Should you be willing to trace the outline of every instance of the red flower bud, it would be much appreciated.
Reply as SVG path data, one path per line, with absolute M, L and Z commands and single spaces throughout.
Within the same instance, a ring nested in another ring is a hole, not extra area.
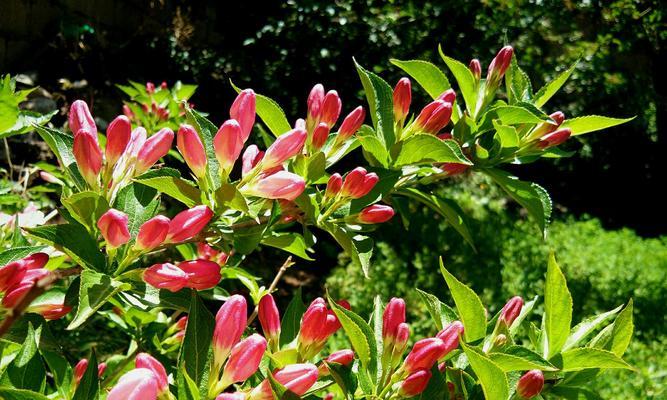
M 251 89 L 245 89 L 239 93 L 232 105 L 230 111 L 230 117 L 238 122 L 241 128 L 241 138 L 242 144 L 246 142 L 250 134 L 255 121 L 256 113 L 256 97 L 254 91 Z
M 275 379 L 285 387 L 297 395 L 300 396 L 304 395 L 315 383 L 319 375 L 317 367 L 312 364 L 293 364 L 287 366 L 273 374 Z
M 572 132 L 570 128 L 563 128 L 555 131 L 546 135 L 542 136 L 537 144 L 538 148 L 543 149 L 560 145 L 567 140 L 571 136 Z
M 21 260 L 25 265 L 28 270 L 43 268 L 47 263 L 49 259 L 48 254 L 42 252 L 38 252 L 30 255 L 26 257 Z
M 523 305 L 523 299 L 519 296 L 515 296 L 508 301 L 502 309 L 500 315 L 499 320 L 505 322 L 507 327 L 511 326 L 514 321 L 519 315 L 522 309 Z
M 4 292 L 17 284 L 21 282 L 27 270 L 26 264 L 23 260 L 19 260 L 10 263 L 0 268 L 0 292 Z
M 145 368 L 138 368 L 128 372 L 121 376 L 117 383 L 107 395 L 107 400 L 153 400 L 157 399 L 158 391 L 158 382 L 153 371 Z
M 331 127 L 335 124 L 340 114 L 342 106 L 342 103 L 336 91 L 331 89 L 324 97 L 322 104 L 322 108 L 320 117 L 319 121 L 326 124 Z
M 98 178 L 103 162 L 103 157 L 102 152 L 98 144 L 96 134 L 82 129 L 77 132 L 74 137 L 73 149 L 73 153 L 77 163 L 79 170 L 86 181 L 92 188 L 98 187 Z
M 164 393 L 169 391 L 168 383 L 168 377 L 165 369 L 163 365 L 156 359 L 150 355 L 146 353 L 140 353 L 136 356 L 135 363 L 135 368 L 144 368 L 152 371 L 154 375 L 157 382 L 158 393 Z
M 187 325 L 188 317 L 186 316 L 182 316 L 184 317 L 179 318 L 175 325 L 177 330 L 185 330 Z
M 408 323 L 400 323 L 396 329 L 396 333 L 393 345 L 394 347 L 392 353 L 392 365 L 397 365 L 404 352 L 407 347 L 410 332 Z
M 385 309 L 383 315 L 383 327 L 382 332 L 383 340 L 386 344 L 394 342 L 399 325 L 406 321 L 406 307 L 404 299 L 394 297 L 390 300 Z
M 165 242 L 168 243 L 178 243 L 192 238 L 201 232 L 211 219 L 213 217 L 213 213 L 206 205 L 199 205 L 181 212 L 172 219 L 169 225 L 169 230 Z
M 517 388 L 516 393 L 523 399 L 528 399 L 532 398 L 536 396 L 542 391 L 544 383 L 544 376 L 541 370 L 532 370 L 525 373 L 519 380 L 517 384 Z
M 305 190 L 305 183 L 304 179 L 297 175 L 286 171 L 279 171 L 267 176 L 262 176 L 247 189 L 248 194 L 259 197 L 271 199 L 279 199 L 294 200 Z
M 444 163 L 441 167 L 444 172 L 446 172 L 448 176 L 452 176 L 461 174 L 467 170 L 470 166 L 465 164 L 455 163 Z
M 84 374 L 87 368 L 89 363 L 87 359 L 81 359 L 76 365 L 74 368 L 74 371 L 75 385 L 78 385 Z
M 455 102 L 456 98 L 456 94 L 454 90 L 455 89 L 448 89 L 439 96 L 438 99 L 452 104 Z
M 169 229 L 170 219 L 162 215 L 158 215 L 150 219 L 141 225 L 137 237 L 135 247 L 142 251 L 149 251 L 161 245 L 165 240 Z
M 343 196 L 355 199 L 361 198 L 370 192 L 379 180 L 377 174 L 373 173 L 368 173 L 363 167 L 357 167 L 348 173 L 341 188 L 341 192 Z
M 316 121 L 319 120 L 321 115 L 322 109 L 322 105 L 325 96 L 323 84 L 316 84 L 311 90 L 307 102 L 308 110 L 307 119 Z
M 411 102 L 411 82 L 409 78 L 404 77 L 399 80 L 394 89 L 393 94 L 393 108 L 394 118 L 396 122 L 402 122 L 406 117 L 408 115 Z
M 307 138 L 307 132 L 302 129 L 294 129 L 279 136 L 271 146 L 266 151 L 261 164 L 264 171 L 280 166 L 282 163 L 300 153 L 304 145 Z
M 438 99 L 426 106 L 421 112 L 414 123 L 418 131 L 419 131 L 431 134 L 436 134 L 449 123 L 452 112 L 452 104 L 443 100 Z
M 298 340 L 299 343 L 305 347 L 317 341 L 321 338 L 327 335 L 326 329 L 327 323 L 328 312 L 326 304 L 322 298 L 316 298 L 309 306 L 302 317 Z
M 266 338 L 275 342 L 279 340 L 281 330 L 280 319 L 280 315 L 274 299 L 271 294 L 267 294 L 260 299 L 258 311 L 258 317 L 263 331 Z
M 546 135 L 555 131 L 562 124 L 565 119 L 565 116 L 562 112 L 558 111 L 553 113 L 549 116 L 552 121 L 544 122 L 537 125 L 527 137 L 526 140 L 529 141 L 540 138 Z
M 259 150 L 259 148 L 254 144 L 247 147 L 242 157 L 242 176 L 246 176 L 248 172 L 254 168 L 262 159 L 264 155 L 264 152 Z
M 455 321 L 450 324 L 442 329 L 436 336 L 444 342 L 445 346 L 443 353 L 439 358 L 441 358 L 445 356 L 458 347 L 460 338 L 464 332 L 464 328 L 463 324 L 459 321 Z
M 31 290 L 35 283 L 35 280 L 26 280 L 25 278 L 23 280 L 9 288 L 8 288 L 6 293 L 2 299 L 2 307 L 9 309 L 13 308 L 21 302 L 27 293 Z
M 394 211 L 392 207 L 385 205 L 375 204 L 370 206 L 363 209 L 359 214 L 357 219 L 359 223 L 366 224 L 374 224 L 383 223 L 391 219 L 394 215 Z
M 107 140 L 105 150 L 106 161 L 108 165 L 114 165 L 116 162 L 124 152 L 131 137 L 131 121 L 125 116 L 118 116 L 107 126 L 106 137 Z
M 231 295 L 221 307 L 216 315 L 216 319 L 215 328 L 213 336 L 213 342 L 215 365 L 221 367 L 234 345 L 238 343 L 245 329 L 247 322 L 247 304 L 245 298 L 240 295 Z
M 316 150 L 321 149 L 325 144 L 330 132 L 330 127 L 324 123 L 320 123 L 315 128 L 313 132 L 312 139 L 312 147 Z
M 504 46 L 498 53 L 489 66 L 487 74 L 487 85 L 491 86 L 495 86 L 500 80 L 504 75 L 507 69 L 509 68 L 513 54 L 513 48 L 510 46 Z
M 166 289 L 172 292 L 177 292 L 186 286 L 188 282 L 188 276 L 186 272 L 174 265 L 169 263 L 165 263 L 161 264 L 155 264 L 144 271 L 143 276 L 143 281 L 154 287 L 160 289 Z
M 326 189 L 325 196 L 329 197 L 333 197 L 339 193 L 343 185 L 343 181 L 341 175 L 337 173 L 333 173 L 330 177 L 328 181 Z
M 62 303 L 41 303 L 41 304 L 29 307 L 28 311 L 40 314 L 47 320 L 57 320 L 68 314 L 73 308 Z
M 124 213 L 115 209 L 110 209 L 100 217 L 97 222 L 98 227 L 107 244 L 108 247 L 112 248 L 116 248 L 126 243 L 130 240 L 130 234 L 128 228 L 128 216 Z
M 221 279 L 220 266 L 215 262 L 207 260 L 196 260 L 192 261 L 187 261 L 180 263 L 178 267 L 184 271 L 187 275 L 187 287 L 198 290 L 205 290 L 215 287 Z
M 230 119 L 223 123 L 214 138 L 213 144 L 216 156 L 221 168 L 228 173 L 232 169 L 242 150 L 244 141 L 243 136 L 243 131 L 241 126 L 235 119 Z
M 95 142 L 97 145 L 97 127 L 86 102 L 82 100 L 76 100 L 71 104 L 68 119 L 68 124 L 71 132 L 76 135 L 79 131 L 83 130 L 90 133 L 95 138 Z
M 230 356 L 225 366 L 221 381 L 221 386 L 225 388 L 234 383 L 244 381 L 254 374 L 257 370 L 261 361 L 263 355 L 267 347 L 267 342 L 265 338 L 257 334 L 254 334 L 241 341 L 232 348 Z
M 435 338 L 428 338 L 417 341 L 404 361 L 404 368 L 407 373 L 410 374 L 418 370 L 430 370 L 437 360 L 441 358 L 446 349 L 446 345 L 441 339 Z
M 206 151 L 199 135 L 192 125 L 182 124 L 179 129 L 177 135 L 177 147 L 189 167 L 197 178 L 201 178 L 205 176 L 207 163 Z
M 125 116 L 130 119 L 134 119 L 135 115 L 133 111 L 131 110 L 129 106 L 125 105 L 122 106 L 122 111 Z
M 359 106 L 347 115 L 343 121 L 338 131 L 337 141 L 342 142 L 350 138 L 353 134 L 357 132 L 362 125 L 364 121 L 365 115 L 365 111 L 363 107 Z
M 428 370 L 420 370 L 411 374 L 402 382 L 399 390 L 399 394 L 404 397 L 412 397 L 422 393 L 425 390 L 432 375 L 432 373 Z
M 160 87 L 160 89 L 164 89 L 163 90 L 168 88 L 167 82 L 166 81 L 162 81 L 164 82 L 161 82 Z
M 350 364 L 354 361 L 354 357 L 355 355 L 353 351 L 349 349 L 343 349 L 330 354 L 326 359 L 326 363 L 337 363 L 346 366 Z
M 146 140 L 144 144 L 137 154 L 137 162 L 135 166 L 136 173 L 140 174 L 146 171 L 154 165 L 158 160 L 166 155 L 171 147 L 175 133 L 169 128 L 164 128 Z
M 473 75 L 476 81 L 479 81 L 481 78 L 481 73 L 482 69 L 480 61 L 477 59 L 472 59 L 469 65 L 469 68 Z

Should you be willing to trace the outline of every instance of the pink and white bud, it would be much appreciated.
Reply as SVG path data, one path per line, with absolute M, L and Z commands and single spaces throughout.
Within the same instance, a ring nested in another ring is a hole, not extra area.
M 168 231 L 169 231 L 170 219 L 165 216 L 159 215 L 148 220 L 140 226 L 136 241 L 135 247 L 142 251 L 150 251 L 161 245 L 165 241 Z
M 260 299 L 258 310 L 258 318 L 262 327 L 265 337 L 275 343 L 279 340 L 281 331 L 280 314 L 272 294 L 267 294 Z
M 393 343 L 396 337 L 397 331 L 400 324 L 405 323 L 406 319 L 406 305 L 404 299 L 393 297 L 388 303 L 383 313 L 383 325 L 382 332 L 383 342 L 386 344 Z
M 357 218 L 357 221 L 362 224 L 374 224 L 383 223 L 389 221 L 393 217 L 395 213 L 392 207 L 385 205 L 378 204 L 374 204 L 363 209 L 359 214 Z
M 547 134 L 551 133 L 558 129 L 565 119 L 564 113 L 558 111 L 553 113 L 549 116 L 552 121 L 544 122 L 537 125 L 529 134 L 526 139 L 528 141 L 541 138 Z
M 279 166 L 284 162 L 300 153 L 304 145 L 307 138 L 307 132 L 302 129 L 294 129 L 279 136 L 271 146 L 266 151 L 261 163 L 262 169 L 265 171 Z
M 481 75 L 482 69 L 480 61 L 477 59 L 472 59 L 469 64 L 469 68 L 472 73 L 475 80 L 478 81 L 481 79 Z
M 315 128 L 313 132 L 312 139 L 311 141 L 313 149 L 318 150 L 322 148 L 326 142 L 330 132 L 330 127 L 324 123 L 319 123 Z
M 125 116 L 130 119 L 134 119 L 135 118 L 135 114 L 134 113 L 130 108 L 129 106 L 124 104 L 122 107 L 122 111 Z
M 186 272 L 174 265 L 169 263 L 163 263 L 161 264 L 156 264 L 146 269 L 143 273 L 143 281 L 156 288 L 168 290 L 172 292 L 176 292 L 184 288 L 188 283 L 188 275 Z
M 322 104 L 322 108 L 320 117 L 319 122 L 324 123 L 331 127 L 335 124 L 337 120 L 340 115 L 342 107 L 342 103 L 339 97 L 337 92 L 334 90 L 330 90 L 324 97 Z
M 156 400 L 158 393 L 158 382 L 153 371 L 145 368 L 138 368 L 128 372 L 121 376 L 117 383 L 107 395 L 107 400 Z
M 544 384 L 544 376 L 541 370 L 532 370 L 525 373 L 519 380 L 517 384 L 517 388 L 516 392 L 518 396 L 522 399 L 530 399 L 540 394 L 543 388 Z
M 213 143 L 216 156 L 222 170 L 227 172 L 231 171 L 243 148 L 244 139 L 242 126 L 235 119 L 231 119 L 224 122 L 219 129 L 214 138 Z
M 504 46 L 498 53 L 489 66 L 487 74 L 487 85 L 492 87 L 496 86 L 504 75 L 507 69 L 509 68 L 513 54 L 513 48 L 510 46 Z
M 464 332 L 464 328 L 463 324 L 459 321 L 455 321 L 450 324 L 442 329 L 436 336 L 444 342 L 445 346 L 443 353 L 439 358 L 442 358 L 458 347 L 460 338 Z
M 408 342 L 410 333 L 409 325 L 406 323 L 402 323 L 397 326 L 395 338 L 393 342 L 392 359 L 392 366 L 394 367 L 398 365 L 407 347 Z
M 154 83 L 152 82 L 147 82 L 146 85 L 146 90 L 149 95 L 154 94 L 156 89 L 156 87 Z
M 250 135 L 253 126 L 255 122 L 256 114 L 256 95 L 252 89 L 245 89 L 239 93 L 232 105 L 230 111 L 230 117 L 238 122 L 241 128 L 241 139 L 242 143 L 245 143 Z
M 140 353 L 136 356 L 135 363 L 135 368 L 144 368 L 152 371 L 154 375 L 157 382 L 158 391 L 160 394 L 163 393 L 168 392 L 169 388 L 168 383 L 168 377 L 165 369 L 163 365 L 156 359 L 150 355 L 146 353 Z
M 126 243 L 130 240 L 130 234 L 128 228 L 128 216 L 124 213 L 115 209 L 110 209 L 102 215 L 97 221 L 97 225 L 109 248 L 116 248 Z
M 327 183 L 325 195 L 326 197 L 331 198 L 335 197 L 341 190 L 343 183 L 343 179 L 339 173 L 333 173 L 330 177 Z
M 338 135 L 336 138 L 337 142 L 342 142 L 348 139 L 358 131 L 362 125 L 364 121 L 365 115 L 365 111 L 363 107 L 359 106 L 347 115 L 343 121 L 338 131 Z
M 86 181 L 93 189 L 99 187 L 98 178 L 103 162 L 103 155 L 101 150 L 97 141 L 96 133 L 92 133 L 86 130 L 82 129 L 75 134 L 73 146 L 72 150 L 79 170 Z
M 59 185 L 63 185 L 63 182 L 52 174 L 45 171 L 40 171 L 39 174 L 41 179 L 48 183 L 58 184 Z
M 562 128 L 541 137 L 537 144 L 538 148 L 544 149 L 560 145 L 561 144 L 568 140 L 572 133 L 571 128 Z
M 404 397 L 412 397 L 422 393 L 426 388 L 432 375 L 432 373 L 428 370 L 419 370 L 409 375 L 401 384 L 399 390 L 399 394 Z
M 170 128 L 163 128 L 151 137 L 147 139 L 138 153 L 135 168 L 137 174 L 140 174 L 146 171 L 154 165 L 158 160 L 166 155 L 171 147 L 175 133 Z
M 403 367 L 408 374 L 410 374 L 419 370 L 429 370 L 442 355 L 446 349 L 446 345 L 441 339 L 435 338 L 428 338 L 417 341 L 404 361 Z
M 232 295 L 225 302 L 216 314 L 216 322 L 213 337 L 214 360 L 216 366 L 221 367 L 235 344 L 239 342 L 247 324 L 247 303 L 244 297 L 240 295 Z
M 342 196 L 349 197 L 355 199 L 360 198 L 368 194 L 379 180 L 377 174 L 373 173 L 369 173 L 362 167 L 357 167 L 348 173 L 345 178 L 340 192 Z
M 176 215 L 171 221 L 169 225 L 169 230 L 164 243 L 179 243 L 194 237 L 202 231 L 213 217 L 213 212 L 206 205 L 199 205 L 181 212 Z
M 279 171 L 270 175 L 261 177 L 252 184 L 246 191 L 248 194 L 259 197 L 271 199 L 284 199 L 292 201 L 298 197 L 305 189 L 305 180 L 298 175 L 285 171 Z
M 393 106 L 394 120 L 398 123 L 403 123 L 409 112 L 411 101 L 411 82 L 409 78 L 403 77 L 397 83 L 393 91 Z
M 322 110 L 322 106 L 324 99 L 325 95 L 324 88 L 322 84 L 317 84 L 312 88 L 308 97 L 307 104 L 308 109 L 307 118 L 310 120 L 318 121 L 320 118 Z
M 197 131 L 190 125 L 186 124 L 182 124 L 179 128 L 177 135 L 177 148 L 182 155 L 187 164 L 197 178 L 203 178 L 206 173 L 207 160 L 205 148 Z
M 21 260 L 25 265 L 28 270 L 43 268 L 47 263 L 49 259 L 48 254 L 42 252 L 38 252 L 30 255 L 26 257 Z
M 306 364 L 291 364 L 273 373 L 274 379 L 290 391 L 299 396 L 304 395 L 316 382 L 319 376 L 318 369 L 314 364 L 304 363 Z M 264 380 L 262 383 L 251 391 L 249 396 L 249 400 L 274 400 L 274 395 L 268 380 Z
M 131 121 L 125 116 L 118 116 L 108 125 L 106 133 L 106 140 L 105 154 L 107 165 L 114 165 L 124 152 L 131 137 Z
M 242 157 L 242 176 L 246 176 L 262 159 L 264 155 L 264 152 L 259 150 L 259 148 L 254 144 L 247 147 Z
M 98 378 L 101 378 L 104 374 L 105 370 L 106 372 L 107 364 L 104 362 L 98 364 Z
M 241 392 L 236 392 L 232 393 L 223 393 L 217 396 L 215 400 L 245 400 L 247 396 L 245 393 Z
M 343 349 L 330 354 L 326 359 L 326 363 L 336 363 L 341 365 L 346 366 L 350 365 L 354 360 L 355 353 L 350 349 Z
M 445 101 L 447 103 L 453 104 L 455 102 L 456 98 L 456 93 L 453 88 L 452 90 L 451 88 L 442 93 L 437 99 Z
M 187 287 L 198 290 L 205 290 L 215 287 L 221 279 L 220 266 L 215 262 L 207 260 L 194 260 L 182 262 L 177 266 L 187 274 Z
M 267 343 L 266 339 L 258 334 L 253 334 L 235 345 L 232 349 L 229 359 L 225 365 L 221 381 L 221 386 L 225 388 L 236 382 L 243 382 L 255 373 L 258 369 L 263 356 L 267 347 Z
M 507 327 L 511 326 L 512 324 L 520 314 L 524 303 L 523 299 L 519 296 L 515 296 L 508 301 L 502 309 L 498 320 L 505 323 Z
M 130 139 L 127 145 L 121 161 L 125 160 L 135 162 L 140 150 L 143 148 L 147 138 L 147 134 L 146 130 L 142 127 L 136 127 L 131 133 Z
M 61 318 L 67 314 L 72 310 L 72 307 L 68 306 L 61 302 L 59 303 L 41 303 L 38 305 L 28 307 L 27 311 L 39 314 L 46 320 L 56 320 Z
M 76 135 L 79 131 L 83 130 L 92 134 L 95 139 L 95 143 L 97 143 L 97 127 L 86 102 L 82 100 L 76 100 L 71 104 L 68 117 L 68 124 L 71 132 Z
M 302 317 L 298 340 L 299 344 L 305 347 L 319 340 L 323 337 L 327 336 L 328 332 L 326 328 L 327 324 L 328 311 L 325 301 L 321 298 L 316 298 L 309 306 Z
M 6 293 L 2 299 L 2 306 L 7 309 L 11 309 L 15 307 L 23 300 L 27 293 L 31 290 L 35 283 L 35 280 L 24 279 L 18 283 L 7 289 Z

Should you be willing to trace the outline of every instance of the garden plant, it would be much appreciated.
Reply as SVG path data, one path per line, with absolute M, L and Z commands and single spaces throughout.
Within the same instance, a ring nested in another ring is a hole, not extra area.
M 407 75 L 394 86 L 354 61 L 368 104 L 360 106 L 317 83 L 306 98 L 307 113 L 291 124 L 280 106 L 268 97 L 230 83 L 238 94 L 223 122 L 210 121 L 220 112 L 202 113 L 188 102 L 196 87 L 179 83 L 118 85 L 130 98 L 102 135 L 86 101 L 72 102 L 64 131 L 46 125 L 52 115 L 33 115 L 18 108 L 26 96 L 7 75 L 0 88 L 0 138 L 36 130 L 58 160 L 58 166 L 41 164 L 33 170 L 59 198 L 57 212 L 28 223 L 38 210 L 28 208 L 17 214 L 0 214 L 0 291 L 2 306 L 0 328 L 0 399 L 236 399 L 462 399 L 597 398 L 588 383 L 609 369 L 633 369 L 623 358 L 633 335 L 632 299 L 617 299 L 618 308 L 573 322 L 573 300 L 554 253 L 545 261 L 544 295 L 525 300 L 519 292 L 492 316 L 474 291 L 448 271 L 446 254 L 440 260 L 440 275 L 430 278 L 448 287 L 453 303 L 414 287 L 431 319 L 430 335 L 418 338 L 411 330 L 404 299 L 377 292 L 369 315 L 356 313 L 344 298 L 334 298 L 327 292 L 305 303 L 299 290 L 285 309 L 279 309 L 272 293 L 295 257 L 318 263 L 313 247 L 324 234 L 330 236 L 367 279 L 372 279 L 373 232 L 394 217 L 409 225 L 411 203 L 421 203 L 440 216 L 462 237 L 461 246 L 477 246 L 462 207 L 436 190 L 454 179 L 466 179 L 472 172 L 484 174 L 528 212 L 539 236 L 546 236 L 553 205 L 546 190 L 507 171 L 546 158 L 564 158 L 574 155 L 558 146 L 572 138 L 629 121 L 604 116 L 571 116 L 548 108 L 548 101 L 574 72 L 573 64 L 537 91 L 517 63 L 512 46 L 503 47 L 485 69 L 477 58 L 466 65 L 439 51 L 448 74 L 431 61 L 390 60 Z M 98 317 L 132 337 L 120 352 L 108 354 L 91 349 L 86 359 L 70 360 L 59 351 L 60 343 Z M 265 245 L 283 251 L 286 257 L 264 267 L 276 271 L 273 281 L 264 283 L 243 267 Z M 353 152 L 361 152 L 366 164 L 346 171 L 338 163 Z M 412 102 L 413 80 L 433 99 L 423 105 Z M 335 334 L 346 347 L 331 345 Z

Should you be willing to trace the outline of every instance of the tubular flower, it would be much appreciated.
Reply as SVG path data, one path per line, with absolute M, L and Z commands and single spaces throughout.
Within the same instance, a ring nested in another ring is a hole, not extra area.
M 444 342 L 445 346 L 443 353 L 439 358 L 442 358 L 458 347 L 460 338 L 463 334 L 464 330 L 463 324 L 459 321 L 455 321 L 450 324 L 442 329 L 436 336 Z
M 312 145 L 313 149 L 318 150 L 322 148 L 325 144 L 330 132 L 330 127 L 324 123 L 320 123 L 315 128 L 313 132 L 312 139 Z
M 188 283 L 188 275 L 186 272 L 174 265 L 169 263 L 165 263 L 161 264 L 156 264 L 143 271 L 143 281 L 158 289 L 166 289 L 172 292 L 176 292 L 185 287 Z
M 211 219 L 213 217 L 213 213 L 206 205 L 199 205 L 181 212 L 172 219 L 169 225 L 169 230 L 164 243 L 178 243 L 192 238 L 201 232 Z
M 453 104 L 455 102 L 456 98 L 456 94 L 454 90 L 455 89 L 449 89 L 445 91 L 438 97 L 439 100 L 443 100 L 447 103 Z
M 341 189 L 343 184 L 343 180 L 340 174 L 334 172 L 330 177 L 327 183 L 325 194 L 326 198 L 333 198 L 339 193 Z
M 385 309 L 383 315 L 383 322 L 382 335 L 384 344 L 393 343 L 396 337 L 397 331 L 400 324 L 405 323 L 406 319 L 406 307 L 404 299 L 394 297 L 390 300 Z
M 102 152 L 97 141 L 96 133 L 92 133 L 81 128 L 74 136 L 73 153 L 77 163 L 79 170 L 86 181 L 92 188 L 98 188 L 98 178 L 103 162 L 103 157 Z
M 410 374 L 418 370 L 430 370 L 437 360 L 441 358 L 446 349 L 446 344 L 441 339 L 435 338 L 428 338 L 417 341 L 404 361 L 403 367 L 408 374 Z
M 392 207 L 385 205 L 378 204 L 374 204 L 363 209 L 359 214 L 357 218 L 357 222 L 364 224 L 375 224 L 387 222 L 389 220 L 394 216 L 394 211 Z
M 402 323 L 398 325 L 396 331 L 396 335 L 393 344 L 393 348 L 391 354 L 391 368 L 393 369 L 397 367 L 400 362 L 405 351 L 406 350 L 410 333 L 409 326 L 407 323 Z
M 246 398 L 246 394 L 242 392 L 236 392 L 232 393 L 223 393 L 217 396 L 215 400 L 245 400 Z
M 349 349 L 344 349 L 335 352 L 329 355 L 325 360 L 329 363 L 337 363 L 346 366 L 352 363 L 354 359 L 354 352 Z
M 230 117 L 234 120 L 238 121 L 241 129 L 241 134 L 242 143 L 245 143 L 250 135 L 253 126 L 255 122 L 256 112 L 256 95 L 252 89 L 245 89 L 238 94 L 230 109 Z
M 338 131 L 338 135 L 336 139 L 339 144 L 350 138 L 353 134 L 357 132 L 362 125 L 365 117 L 365 111 L 363 107 L 359 106 L 347 115 L 343 121 Z
M 66 305 L 62 302 L 50 303 L 42 303 L 38 305 L 31 305 L 27 310 L 31 312 L 37 313 L 43 316 L 47 320 L 56 320 L 61 318 L 67 314 L 72 310 L 72 307 Z
M 165 240 L 169 229 L 170 219 L 162 215 L 158 215 L 150 219 L 141 225 L 137 237 L 135 247 L 142 251 L 149 251 L 161 245 Z
M 316 125 L 320 118 L 322 111 L 322 106 L 324 99 L 325 95 L 324 88 L 322 84 L 317 84 L 312 88 L 308 97 L 307 104 L 308 109 L 307 116 L 307 120 L 306 124 L 309 132 Z
M 497 87 L 497 86 L 504 75 L 507 69 L 509 68 L 513 54 L 513 48 L 510 46 L 504 46 L 498 53 L 489 66 L 486 79 L 488 87 Z
M 154 374 L 151 370 L 144 368 L 138 368 L 128 372 L 121 376 L 117 383 L 111 390 L 107 396 L 107 400 L 156 400 L 158 393 L 158 381 Z
M 302 129 L 296 128 L 278 137 L 274 143 L 267 149 L 261 163 L 262 170 L 266 171 L 281 165 L 282 163 L 300 153 L 304 145 L 307 138 L 307 132 Z
M 290 172 L 284 171 L 278 171 L 267 176 L 261 176 L 245 190 L 248 194 L 263 198 L 274 199 L 285 199 L 291 201 L 295 199 L 302 193 L 305 188 L 305 181 L 300 176 Z
M 527 137 L 525 141 L 531 141 L 542 137 L 548 134 L 553 132 L 558 129 L 565 119 L 565 115 L 560 111 L 552 113 L 549 117 L 553 122 L 549 121 L 538 124 Z
M 170 128 L 163 128 L 145 141 L 142 147 L 138 150 L 137 161 L 135 167 L 136 174 L 141 174 L 153 166 L 158 160 L 166 155 L 171 147 L 175 133 Z
M 244 141 L 243 134 L 243 128 L 236 120 L 230 119 L 223 123 L 214 138 L 213 143 L 216 156 L 222 170 L 228 174 L 232 169 L 242 150 Z M 244 159 L 244 169 L 245 167 L 245 157 Z
M 437 99 L 424 107 L 415 121 L 414 125 L 417 132 L 422 132 L 435 135 L 449 123 L 452 112 L 452 104 L 441 99 Z
M 469 68 L 474 77 L 477 82 L 481 79 L 481 75 L 482 69 L 480 61 L 477 59 L 472 59 L 469 65 Z
M 0 292 L 4 292 L 19 283 L 23 278 L 27 270 L 26 263 L 22 260 L 18 260 L 10 263 L 0 268 Z
M 130 234 L 128 228 L 128 216 L 124 213 L 115 209 L 110 209 L 100 217 L 97 222 L 97 225 L 108 246 L 112 248 L 116 248 L 126 243 L 130 240 Z
M 81 359 L 75 366 L 73 371 L 75 380 L 75 384 L 78 384 L 82 378 L 88 366 L 89 362 L 87 359 Z
M 340 115 L 342 104 L 337 92 L 334 90 L 329 90 L 322 101 L 322 106 L 321 113 L 319 121 L 326 124 L 331 128 L 335 124 L 337 120 Z
M 537 144 L 537 148 L 544 149 L 560 145 L 567 140 L 571 136 L 572 132 L 570 128 L 562 128 L 541 137 Z
M 317 367 L 312 364 L 307 363 L 305 364 L 294 364 L 288 365 L 281 369 L 273 373 L 274 378 L 287 389 L 299 396 L 303 395 L 314 385 L 317 380 L 319 375 Z M 261 384 L 254 388 L 250 393 L 249 400 L 274 400 L 274 395 L 268 380 L 264 380 Z
M 207 163 L 206 151 L 199 135 L 192 125 L 182 124 L 179 128 L 177 135 L 177 148 L 196 177 L 201 178 L 205 176 Z
M 370 192 L 379 180 L 377 174 L 373 173 L 369 173 L 362 167 L 357 167 L 348 173 L 345 178 L 340 192 L 342 196 L 349 197 L 355 199 L 361 198 Z
M 259 150 L 259 148 L 254 144 L 247 147 L 242 157 L 242 176 L 245 177 L 262 159 L 264 155 L 264 152 Z
M 232 348 L 231 353 L 224 369 L 220 386 L 225 388 L 234 383 L 239 382 L 243 382 L 257 371 L 263 355 L 267 347 L 267 342 L 265 338 L 257 334 L 254 334 L 241 341 Z
M 187 261 L 180 263 L 178 267 L 184 271 L 187 275 L 187 287 L 198 290 L 205 290 L 215 287 L 221 279 L 220 266 L 215 262 L 207 260 L 196 260 L 192 261 Z
M 397 83 L 393 91 L 393 110 L 395 122 L 401 125 L 407 116 L 408 115 L 411 102 L 411 82 L 409 78 L 403 77 Z

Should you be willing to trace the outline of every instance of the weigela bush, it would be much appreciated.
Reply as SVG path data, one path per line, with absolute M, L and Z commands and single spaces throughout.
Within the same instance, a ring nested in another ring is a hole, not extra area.
M 534 325 L 532 311 L 539 300 L 513 296 L 496 316 L 489 316 L 479 297 L 441 265 L 442 276 L 454 300 L 453 308 L 427 292 L 418 291 L 433 322 L 431 337 L 412 337 L 404 300 L 393 297 L 386 305 L 376 296 L 372 314 L 359 316 L 344 299 L 316 298 L 306 307 L 298 293 L 282 312 L 271 295 L 294 256 L 313 261 L 312 247 L 322 233 L 330 235 L 367 276 L 374 246 L 369 233 L 397 215 L 409 222 L 408 201 L 421 202 L 440 215 L 472 246 L 475 239 L 458 204 L 434 194 L 432 188 L 454 176 L 474 172 L 486 174 L 530 213 L 545 234 L 552 208 L 548 193 L 537 184 L 523 181 L 501 169 L 505 163 L 522 164 L 571 155 L 560 146 L 572 137 L 619 124 L 627 120 L 596 116 L 567 118 L 562 112 L 542 109 L 573 71 L 571 67 L 536 92 L 514 58 L 512 46 L 503 47 L 491 62 L 483 80 L 481 61 L 473 60 L 468 66 L 440 53 L 459 88 L 455 91 L 442 71 L 430 62 L 393 60 L 433 98 L 428 104 L 412 105 L 412 80 L 403 77 L 393 88 L 380 77 L 356 64 L 369 107 L 345 105 L 337 92 L 317 83 L 306 98 L 307 114 L 291 125 L 276 102 L 250 89 L 239 90 L 226 121 L 216 125 L 186 102 L 194 87 L 135 84 L 120 87 L 141 106 L 129 102 L 101 136 L 89 106 L 79 99 L 70 106 L 67 131 L 34 125 L 61 164 L 43 178 L 59 189 L 61 223 L 26 228 L 9 215 L 11 247 L 0 255 L 0 287 L 4 317 L 0 333 L 14 339 L 2 364 L 0 398 L 126 399 L 315 399 L 352 398 L 395 399 L 417 397 L 426 399 L 572 397 L 587 395 L 586 382 L 608 368 L 631 368 L 622 358 L 632 335 L 632 303 L 572 325 L 572 297 L 553 254 L 548 262 L 541 325 Z M 46 320 L 66 318 L 68 331 L 76 329 L 97 315 L 128 331 L 133 340 L 120 358 L 92 351 L 89 358 L 72 363 L 44 340 L 53 335 Z M 264 245 L 291 253 L 267 288 L 243 268 L 243 260 Z M 360 149 L 367 165 L 335 172 L 339 160 Z M 182 204 L 182 210 L 170 218 L 161 207 L 163 195 Z M 339 331 L 348 339 L 350 349 L 332 349 L 327 341 Z M 262 144 L 249 143 L 258 117 L 265 126 Z M 239 281 L 248 291 L 231 295 L 223 288 L 227 280 Z M 22 98 L 7 82 L 3 97 Z M 20 333 L 13 323 L 22 317 L 28 322 Z M 214 317 L 208 307 L 219 309 Z

